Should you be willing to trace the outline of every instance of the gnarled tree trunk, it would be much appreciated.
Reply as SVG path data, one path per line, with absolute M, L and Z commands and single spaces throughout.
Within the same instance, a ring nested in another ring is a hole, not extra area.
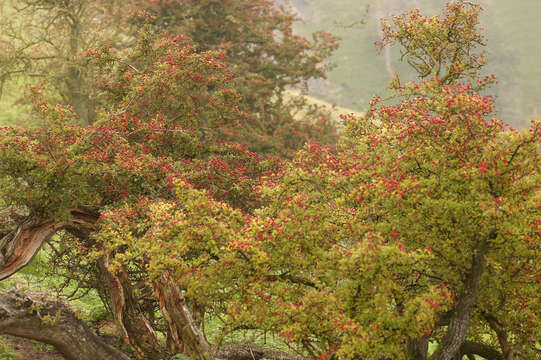
M 88 212 L 81 210 L 72 210 L 70 213 L 70 219 L 65 221 L 57 221 L 50 219 L 42 219 L 30 218 L 20 224 L 17 228 L 6 235 L 0 241 L 0 280 L 7 278 L 28 264 L 39 250 L 44 242 L 51 238 L 58 231 L 64 229 L 72 229 L 78 232 L 88 232 L 93 230 L 97 221 L 97 216 Z
M 136 358 L 144 360 L 155 360 L 163 358 L 165 350 L 158 340 L 157 335 L 150 322 L 140 310 L 138 304 L 133 288 L 124 269 L 117 271 L 117 273 L 113 273 L 108 270 L 109 264 L 109 260 L 108 256 L 104 256 L 101 260 L 99 265 L 101 272 L 100 276 L 104 285 L 104 290 L 107 294 L 115 322 L 122 334 L 126 343 L 130 345 Z
M 126 355 L 103 342 L 61 302 L 50 299 L 40 293 L 31 293 L 23 294 L 13 291 L 0 291 L 0 334 L 8 334 L 41 341 L 53 345 L 68 359 L 87 360 L 118 360 L 129 359 Z M 207 342 L 180 290 L 166 273 L 153 283 L 153 289 L 159 302 L 160 308 L 169 326 L 168 338 L 173 341 L 171 350 L 181 352 L 190 356 L 195 360 L 210 360 L 216 358 L 228 360 L 258 360 L 262 359 L 291 360 L 305 360 L 301 356 L 271 349 L 248 343 L 232 343 L 214 347 Z M 109 271 L 109 259 L 106 254 L 99 263 L 99 277 L 103 284 L 103 288 L 110 302 L 111 309 L 118 327 L 137 358 L 146 360 L 163 358 L 167 351 L 159 343 L 151 322 L 141 310 L 132 285 L 127 274 L 124 270 L 113 272 Z M 64 221 L 55 221 L 51 219 L 27 219 L 15 229 L 0 239 L 0 281 L 12 275 L 29 263 L 45 242 L 58 231 L 64 229 L 87 238 L 90 233 L 96 230 L 97 216 L 82 210 L 71 210 L 69 219 Z
M 42 244 L 51 238 L 56 232 L 65 229 L 79 235 L 83 238 L 87 237 L 90 232 L 95 231 L 98 218 L 95 214 L 79 209 L 75 209 L 70 212 L 70 218 L 64 221 L 57 221 L 50 219 L 29 218 L 24 221 L 0 240 L 0 280 L 8 278 L 28 264 L 41 248 Z M 101 280 L 111 302 L 111 307 L 117 325 L 123 334 L 126 341 L 139 359 L 157 359 L 162 358 L 156 334 L 146 319 L 137 309 L 137 300 L 134 296 L 133 290 L 129 281 L 125 276 L 113 274 L 108 271 L 107 259 L 105 258 L 100 262 L 101 274 Z M 19 336 L 26 337 L 22 332 Z M 97 356 L 92 359 L 102 359 Z M 27 336 L 34 339 L 35 337 Z
M 468 275 L 465 288 L 453 315 L 450 320 L 450 324 L 444 337 L 443 342 L 437 352 L 437 360 L 453 360 L 459 352 L 465 340 L 466 335 L 477 300 L 480 289 L 481 279 L 485 269 L 486 261 L 486 255 L 488 251 L 488 241 L 484 238 L 474 250 L 472 263 L 472 267 Z
M 211 360 L 214 358 L 211 354 L 211 347 L 204 337 L 195 321 L 191 311 L 188 306 L 177 285 L 172 282 L 167 272 L 161 278 L 153 283 L 154 290 L 160 302 L 160 307 L 169 327 L 172 339 L 177 346 L 182 345 L 182 348 L 175 349 L 198 360 Z
M 62 302 L 56 299 L 51 299 L 45 293 L 29 292 L 22 293 L 16 290 L 0 290 L 0 334 L 12 335 L 40 341 L 52 345 L 69 360 L 129 360 L 128 356 L 104 342 L 89 329 L 84 322 L 77 318 L 75 314 Z

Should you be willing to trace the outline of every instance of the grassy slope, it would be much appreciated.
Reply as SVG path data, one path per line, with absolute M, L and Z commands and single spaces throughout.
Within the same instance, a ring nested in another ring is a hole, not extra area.
M 363 113 L 359 111 L 348 108 L 338 106 L 335 104 L 331 104 L 331 103 L 309 95 L 305 95 L 306 100 L 308 105 L 313 105 L 324 108 L 330 111 L 330 118 L 336 125 L 339 131 L 344 128 L 343 121 L 340 117 L 340 115 L 345 114 L 353 114 L 358 117 L 362 117 Z M 302 120 L 305 114 L 306 113 L 302 111 L 297 113 L 294 117 L 298 120 Z M 288 92 L 293 95 L 298 95 L 295 91 Z
M 292 0 L 299 8 L 306 22 L 298 27 L 299 31 L 306 33 L 319 29 L 329 30 L 343 38 L 340 48 L 332 59 L 339 66 L 329 74 L 328 82 L 316 84 L 313 94 L 317 97 L 342 106 L 359 110 L 363 110 L 374 93 L 383 92 L 390 78 L 385 69 L 384 58 L 376 53 L 373 43 L 378 37 L 378 19 L 386 14 L 398 12 L 417 3 L 419 7 L 431 14 L 437 13 L 446 0 Z M 482 22 L 489 40 L 489 55 L 490 65 L 488 71 L 496 73 L 500 79 L 500 85 L 493 90 L 497 94 L 498 115 L 517 126 L 525 126 L 533 116 L 539 115 L 538 103 L 541 97 L 541 43 L 538 39 L 540 26 L 541 2 L 537 0 L 479 0 L 485 10 Z M 371 4 L 366 24 L 347 28 L 334 24 L 335 21 L 347 25 L 362 18 L 365 14 L 365 6 Z M 393 70 L 406 71 L 404 65 L 395 60 L 393 64 Z M 399 51 L 393 50 L 393 59 L 399 59 Z

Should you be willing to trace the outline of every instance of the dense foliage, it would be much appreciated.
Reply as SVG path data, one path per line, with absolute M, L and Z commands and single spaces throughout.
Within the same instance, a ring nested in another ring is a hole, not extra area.
M 442 17 L 427 18 L 414 10 L 384 25 L 384 43 L 402 43 L 421 77 L 415 82 L 402 83 L 398 77 L 391 85 L 393 102 L 386 103 L 375 97 L 365 118 L 345 115 L 346 131 L 337 150 L 310 142 L 289 161 L 263 156 L 226 139 L 229 133 L 242 132 L 249 121 L 226 54 L 195 50 L 185 37 L 144 38 L 131 55 L 123 59 L 108 48 L 89 50 L 87 60 L 99 69 L 96 79 L 107 103 L 92 126 L 81 126 L 70 107 L 48 105 L 39 89 L 34 89 L 34 105 L 44 122 L 39 129 L 0 128 L 0 193 L 3 204 L 34 219 L 34 227 L 51 224 L 64 234 L 49 241 L 58 264 L 83 286 L 97 289 L 136 359 L 159 359 L 179 352 L 197 359 L 243 359 L 240 354 L 250 345 L 247 359 L 408 359 L 454 360 L 477 355 L 487 359 L 540 358 L 541 257 L 540 124 L 535 121 L 529 130 L 515 131 L 492 117 L 493 97 L 478 93 L 494 80 L 478 73 L 483 64 L 474 52 L 482 42 L 475 19 L 481 8 L 459 2 L 448 4 Z M 233 342 L 238 333 L 249 334 L 251 344 Z M 211 335 L 204 330 L 211 322 L 218 330 Z M 81 213 L 92 226 L 82 226 Z
M 242 96 L 239 105 L 249 121 L 244 121 L 244 126 L 233 129 L 223 135 L 223 139 L 247 143 L 253 151 L 289 156 L 310 139 L 331 144 L 337 140 L 334 125 L 329 120 L 329 111 L 320 106 L 308 103 L 305 97 L 297 93 L 307 91 L 307 82 L 311 79 L 323 78 L 330 67 L 326 60 L 338 46 L 337 38 L 326 32 L 315 32 L 311 40 L 293 33 L 293 23 L 300 20 L 286 8 L 278 7 L 271 1 L 234 0 L 228 1 L 176 1 L 158 2 L 133 0 L 120 2 L 79 0 L 75 1 L 11 0 L 0 6 L 0 26 L 4 30 L 0 37 L 0 90 L 5 82 L 21 81 L 40 84 L 46 91 L 51 104 L 71 105 L 81 124 L 93 124 L 99 117 L 98 110 L 111 105 L 95 85 L 95 77 L 101 75 L 87 57 L 88 51 L 114 53 L 124 70 L 135 71 L 137 63 L 127 65 L 127 59 L 133 60 L 141 37 L 179 35 L 186 36 L 196 52 L 215 51 L 214 57 L 220 58 L 234 75 L 235 88 Z
M 241 103 L 248 113 L 255 115 L 252 121 L 243 128 L 242 134 L 232 134 L 231 140 L 242 138 L 254 151 L 268 152 L 278 148 L 280 155 L 287 155 L 288 150 L 297 149 L 310 138 L 325 142 L 333 142 L 333 124 L 329 123 L 329 114 L 314 105 L 309 106 L 304 98 L 291 93 L 290 89 L 307 90 L 308 81 L 312 79 L 324 79 L 331 66 L 323 62 L 338 47 L 337 38 L 325 31 L 316 31 L 309 40 L 293 32 L 293 25 L 300 19 L 288 9 L 270 0 L 255 0 L 153 1 L 129 0 L 125 6 L 148 15 L 143 23 L 149 23 L 153 28 L 172 33 L 186 34 L 200 51 L 215 50 L 223 51 L 228 67 L 237 74 L 236 88 L 242 96 Z M 303 107 L 307 108 L 301 121 L 292 121 L 294 113 Z

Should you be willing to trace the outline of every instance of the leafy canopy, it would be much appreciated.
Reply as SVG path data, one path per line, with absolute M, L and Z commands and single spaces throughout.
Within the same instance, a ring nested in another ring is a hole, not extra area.
M 194 51 L 181 36 L 146 42 L 133 54 L 131 70 L 110 52 L 91 52 L 92 59 L 104 65 L 101 85 L 111 97 L 95 126 L 80 127 L 69 108 L 50 106 L 36 94 L 36 106 L 46 120 L 40 130 L 1 129 L 0 148 L 1 199 L 11 206 L 24 206 L 32 216 L 60 221 L 72 215 L 74 208 L 99 214 L 94 232 L 72 232 L 74 256 L 84 256 L 99 269 L 96 284 L 137 359 L 155 359 L 180 351 L 196 359 L 231 358 L 232 338 L 245 331 L 262 358 L 299 359 L 427 359 L 448 360 L 477 355 L 487 359 L 540 358 L 541 257 L 540 124 L 535 120 L 529 130 L 515 131 L 493 117 L 493 97 L 479 93 L 493 80 L 478 73 L 482 63 L 472 52 L 481 39 L 475 20 L 481 8 L 458 2 L 448 4 L 442 17 L 427 18 L 415 11 L 394 18 L 393 24 L 384 24 L 385 41 L 402 43 L 411 64 L 419 70 L 419 80 L 403 84 L 396 79 L 390 87 L 395 101 L 389 104 L 375 98 L 365 118 L 343 115 L 347 128 L 338 149 L 309 143 L 289 161 L 265 158 L 243 147 L 223 140 L 228 131 L 244 127 L 242 99 L 233 87 L 232 75 L 218 53 Z M 273 351 L 261 340 L 272 334 L 283 351 Z M 209 322 L 217 323 L 218 332 L 208 337 L 204 330 Z M 156 330 L 165 335 L 165 344 L 156 337 Z M 429 354 L 428 343 L 436 344 Z
M 229 141 L 247 143 L 251 150 L 288 157 L 310 139 L 332 144 L 336 141 L 336 132 L 328 111 L 321 106 L 310 104 L 304 96 L 295 94 L 307 91 L 308 80 L 322 78 L 331 67 L 326 61 L 338 45 L 337 38 L 326 32 L 316 32 L 311 40 L 293 33 L 293 24 L 300 20 L 287 8 L 279 7 L 272 1 L 235 0 L 219 1 L 101 1 L 80 0 L 70 1 L 24 0 L 8 0 L 0 5 L 0 26 L 3 31 L 0 35 L 0 96 L 3 85 L 14 87 L 21 83 L 37 84 L 44 90 L 51 104 L 71 105 L 81 124 L 95 124 L 102 108 L 112 108 L 100 88 L 95 86 L 100 72 L 89 60 L 88 53 L 110 52 L 131 72 L 139 68 L 134 57 L 141 49 L 139 40 L 153 36 L 176 36 L 180 34 L 190 39 L 190 45 L 197 52 L 215 52 L 212 56 L 220 59 L 234 76 L 235 88 L 242 96 L 238 104 L 246 116 L 242 127 L 231 128 L 222 134 L 222 138 Z M 139 60 L 145 62 L 144 54 L 138 53 Z

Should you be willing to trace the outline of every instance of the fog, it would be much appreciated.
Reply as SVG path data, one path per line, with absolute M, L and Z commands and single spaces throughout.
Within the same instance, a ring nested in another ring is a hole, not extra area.
M 328 75 L 328 80 L 312 83 L 311 90 L 313 95 L 330 102 L 356 110 L 363 111 L 374 93 L 383 94 L 393 71 L 398 71 L 407 78 L 410 74 L 406 65 L 401 63 L 399 49 L 390 49 L 378 54 L 373 44 L 379 37 L 379 18 L 399 13 L 411 7 L 418 7 L 424 12 L 431 15 L 439 13 L 445 4 L 443 0 L 293 0 L 292 5 L 305 22 L 296 27 L 300 33 L 306 34 L 319 29 L 327 30 L 342 37 L 341 46 L 331 60 L 338 66 Z M 483 0 L 479 2 L 484 9 L 480 26 L 488 38 L 487 54 L 489 63 L 485 70 L 486 73 L 496 73 L 500 83 L 487 91 L 496 96 L 497 113 L 493 116 L 503 119 L 516 127 L 526 127 L 532 118 L 539 116 L 541 92 L 539 81 L 541 77 L 541 38 L 540 26 L 541 2 L 534 0 Z

